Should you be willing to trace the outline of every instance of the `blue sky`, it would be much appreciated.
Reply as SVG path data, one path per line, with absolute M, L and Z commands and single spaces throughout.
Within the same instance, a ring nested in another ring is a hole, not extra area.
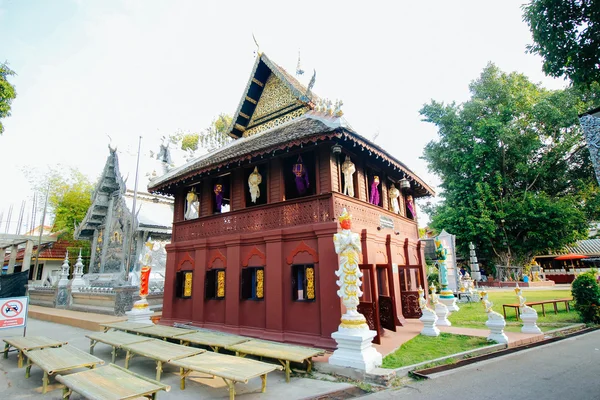
M 5 133 L 0 138 L 0 180 L 13 183 L 0 195 L 0 214 L 12 204 L 18 210 L 22 200 L 31 199 L 31 191 L 22 170 L 42 172 L 58 165 L 75 167 L 94 180 L 100 173 L 108 154 L 108 134 L 122 153 L 133 153 L 141 134 L 145 150 L 157 148 L 159 137 L 179 130 L 198 131 L 208 126 L 213 118 L 221 112 L 233 114 L 245 87 L 255 55 L 253 32 L 265 54 L 293 73 L 300 49 L 305 71 L 318 71 L 314 91 L 322 97 L 343 99 L 345 116 L 357 131 L 368 138 L 379 132 L 378 142 L 434 187 L 440 180 L 429 173 L 421 157 L 425 144 L 436 137 L 436 128 L 421 121 L 418 111 L 429 100 L 462 102 L 469 98 L 468 86 L 490 60 L 506 71 L 518 71 L 549 88 L 564 87 L 564 81 L 546 78 L 541 71 L 541 58 L 525 53 L 525 47 L 532 39 L 520 13 L 523 0 L 490 1 L 482 0 L 409 2 L 355 1 L 308 1 L 300 2 L 262 1 L 202 2 L 198 1 L 0 0 L 0 58 L 19 74 L 11 79 L 18 93 L 10 118 L 4 119 Z

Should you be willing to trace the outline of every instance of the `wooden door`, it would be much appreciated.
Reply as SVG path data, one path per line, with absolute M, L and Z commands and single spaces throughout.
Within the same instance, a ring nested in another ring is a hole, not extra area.
M 370 329 L 376 331 L 377 333 L 372 343 L 381 344 L 381 335 L 383 332 L 381 325 L 379 307 L 379 302 L 377 290 L 375 267 L 374 265 L 362 264 L 358 266 L 363 274 L 363 286 L 362 284 L 363 295 L 360 299 L 357 309 L 365 318 Z
M 398 319 L 396 314 L 394 293 L 393 286 L 393 276 L 390 274 L 391 270 L 391 265 L 385 264 L 376 264 L 378 294 L 379 312 L 381 326 L 384 328 L 396 332 L 396 322 Z
M 418 301 L 419 297 L 418 290 L 419 286 L 423 287 L 424 283 L 420 267 L 400 267 L 398 272 L 400 285 L 400 295 L 402 306 L 402 312 L 405 318 L 420 318 L 422 314 Z

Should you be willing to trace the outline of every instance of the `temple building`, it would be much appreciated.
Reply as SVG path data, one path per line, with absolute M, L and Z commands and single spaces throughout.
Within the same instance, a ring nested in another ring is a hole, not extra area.
M 371 328 L 381 333 L 386 329 L 395 331 L 408 318 L 419 318 L 418 286 L 427 287 L 423 250 L 419 241 L 414 199 L 434 195 L 433 190 L 400 161 L 352 129 L 342 116 L 341 103 L 321 99 L 311 91 L 315 79 L 306 87 L 265 55 L 259 53 L 228 132 L 235 140 L 220 149 L 195 159 L 151 181 L 148 189 L 150 193 L 174 196 L 173 236 L 168 246 L 162 323 L 184 322 L 197 326 L 260 338 L 332 348 L 336 345 L 330 334 L 337 329 L 343 309 L 337 294 L 336 275 L 338 257 L 334 250 L 333 235 L 340 230 L 337 219 L 345 207 L 353 218 L 353 230 L 361 235 L 362 249 L 360 267 L 363 272 L 363 294 L 359 309 L 365 316 Z
M 135 166 L 125 169 L 130 172 L 124 179 L 121 173 L 118 154 L 116 148 L 109 148 L 109 155 L 92 196 L 92 203 L 82 221 L 77 228 L 74 235 L 77 240 L 91 240 L 91 250 L 88 280 L 93 281 L 101 275 L 112 275 L 110 285 L 116 285 L 126 282 L 128 272 L 136 268 L 138 259 L 144 244 L 148 238 L 166 243 L 170 242 L 173 207 L 173 199 L 155 194 L 151 195 L 144 190 L 134 193 L 134 180 Z M 160 173 L 155 171 L 148 172 L 154 165 L 148 166 L 143 163 L 141 179 L 146 179 L 142 186 L 143 189 L 148 180 L 145 174 Z M 134 211 L 134 194 L 135 196 L 135 218 L 131 218 Z

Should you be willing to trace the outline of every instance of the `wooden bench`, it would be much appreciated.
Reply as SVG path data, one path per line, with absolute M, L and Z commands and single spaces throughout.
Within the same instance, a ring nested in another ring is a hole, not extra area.
M 244 358 L 226 355 L 210 352 L 206 352 L 194 356 L 173 361 L 170 363 L 181 368 L 181 390 L 185 389 L 185 378 L 192 372 L 201 372 L 212 376 L 221 378 L 227 385 L 229 390 L 230 400 L 235 399 L 235 382 L 241 382 L 246 383 L 251 379 L 260 376 L 262 381 L 262 392 L 266 392 L 266 382 L 267 374 L 275 370 L 282 370 L 281 366 Z
M 228 346 L 225 349 L 235 352 L 237 356 L 244 357 L 247 355 L 252 355 L 271 358 L 279 361 L 285 369 L 286 377 L 286 382 L 290 382 L 290 362 L 296 362 L 300 363 L 307 362 L 307 372 L 310 372 L 312 368 L 312 357 L 324 354 L 324 350 L 305 347 L 295 346 L 280 343 L 257 340 L 250 340 L 239 344 Z
M 42 383 L 43 387 L 42 393 L 46 393 L 49 380 L 49 376 L 53 375 L 58 372 L 68 371 L 74 369 L 87 367 L 92 369 L 97 365 L 105 364 L 103 360 L 78 349 L 69 345 L 60 347 L 39 349 L 35 350 L 26 350 L 24 355 L 28 358 L 25 377 L 29 378 L 32 365 L 38 365 L 44 372 Z
M 57 375 L 56 380 L 65 385 L 62 398 L 65 400 L 69 399 L 72 392 L 80 393 L 84 398 L 92 400 L 117 400 L 134 399 L 140 397 L 144 397 L 155 400 L 159 390 L 170 391 L 170 386 L 140 375 L 113 364 L 107 366 L 63 376 Z
M 148 337 L 136 335 L 120 331 L 108 331 L 108 332 L 86 335 L 86 337 L 90 339 L 90 354 L 93 354 L 94 348 L 98 342 L 110 345 L 112 348 L 112 362 L 114 364 L 118 349 L 125 345 L 147 341 L 152 339 Z
M 569 302 L 574 299 L 565 298 L 561 299 L 557 299 L 529 302 L 524 303 L 528 306 L 541 305 L 542 307 L 542 312 L 544 317 L 546 316 L 545 309 L 544 305 L 549 304 L 553 304 L 555 314 L 559 313 L 558 312 L 557 305 L 559 303 L 564 303 L 566 311 L 570 312 Z M 514 308 L 517 320 L 519 320 L 520 312 L 520 305 L 515 303 L 516 304 L 503 304 L 503 312 L 506 320 L 506 308 Z
M 194 333 L 184 335 L 186 336 L 176 337 L 181 339 L 183 345 L 196 344 L 210 347 L 214 352 L 218 353 L 219 349 L 248 341 L 250 338 L 241 336 L 218 333 L 218 332 L 207 331 L 201 330 L 203 331 L 194 331 Z
M 128 330 L 131 332 L 146 336 L 158 338 L 164 340 L 171 339 L 178 340 L 182 343 L 180 336 L 194 333 L 197 331 L 190 329 L 186 329 L 169 326 L 159 325 L 153 325 L 146 327 L 135 328 Z
M 18 336 L 2 339 L 5 343 L 4 358 L 7 359 L 10 346 L 18 350 L 18 368 L 22 368 L 23 365 L 24 351 L 28 350 L 41 349 L 51 347 L 59 347 L 67 344 L 67 342 L 53 339 L 42 336 L 35 336 L 25 337 Z
M 153 326 L 153 323 L 147 323 L 133 322 L 121 321 L 121 322 L 98 324 L 104 328 L 104 333 L 111 329 L 123 331 L 130 332 L 136 329 Z
M 171 343 L 157 339 L 152 339 L 147 341 L 122 346 L 122 350 L 126 350 L 125 368 L 128 369 L 130 359 L 136 354 L 155 360 L 157 364 L 156 380 L 159 381 L 161 376 L 163 363 L 169 363 L 175 360 L 188 357 L 205 352 L 207 351 L 203 349 L 189 347 Z

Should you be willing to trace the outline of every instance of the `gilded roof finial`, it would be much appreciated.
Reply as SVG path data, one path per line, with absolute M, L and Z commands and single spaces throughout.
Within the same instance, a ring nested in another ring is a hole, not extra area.
M 263 55 L 262 54 L 260 51 L 260 47 L 253 33 L 252 32 L 252 36 L 255 43 L 257 47 L 257 50 L 256 51 L 259 57 Z

